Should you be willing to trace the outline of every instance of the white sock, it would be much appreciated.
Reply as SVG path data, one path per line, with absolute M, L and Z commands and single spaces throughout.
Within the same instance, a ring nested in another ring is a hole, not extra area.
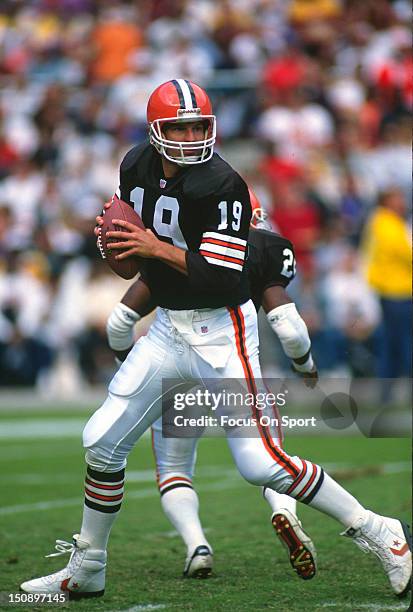
M 92 548 L 100 550 L 106 550 L 111 528 L 120 510 L 124 491 L 124 469 L 113 473 L 101 472 L 95 470 L 88 465 L 85 481 L 85 498 L 82 527 L 81 526 L 80 538 L 90 544 Z
M 191 555 L 197 546 L 201 545 L 205 545 L 212 549 L 205 537 L 200 521 L 198 512 L 199 508 L 199 503 L 197 494 L 192 488 L 184 487 L 178 487 L 168 491 L 161 496 L 161 503 L 164 513 L 183 539 L 187 547 L 188 555 Z
M 367 517 L 367 510 L 348 492 L 327 474 L 324 471 L 324 479 L 318 491 L 308 505 L 321 511 L 341 522 L 346 528 L 352 525 L 358 517 Z
M 265 487 L 263 495 L 266 500 L 269 504 L 271 508 L 273 513 L 279 512 L 282 509 L 286 509 L 295 515 L 297 515 L 296 507 L 297 503 L 294 498 L 284 494 L 278 493 L 272 489 Z
M 83 518 L 80 535 L 80 539 L 89 543 L 92 548 L 100 550 L 106 550 L 111 529 L 111 528 L 119 513 L 119 512 L 112 513 L 110 514 L 97 511 L 84 505 Z

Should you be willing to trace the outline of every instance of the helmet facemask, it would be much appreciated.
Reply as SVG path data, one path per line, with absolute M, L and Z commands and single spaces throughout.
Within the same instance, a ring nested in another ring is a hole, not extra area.
M 156 150 L 168 160 L 181 166 L 191 165 L 203 163 L 212 158 L 214 144 L 216 140 L 216 120 L 215 115 L 200 115 L 193 112 L 182 112 L 180 117 L 173 117 L 156 119 L 150 123 L 149 135 L 151 144 L 156 148 Z M 194 122 L 205 121 L 206 127 L 203 140 L 187 142 L 182 142 L 170 140 L 165 138 L 162 131 L 166 123 Z M 185 155 L 186 151 L 190 151 L 192 155 Z M 176 155 L 171 155 L 171 151 L 178 154 Z

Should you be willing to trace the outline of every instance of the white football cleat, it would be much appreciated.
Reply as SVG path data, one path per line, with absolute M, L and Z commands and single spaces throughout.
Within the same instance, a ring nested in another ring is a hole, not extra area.
M 103 595 L 105 587 L 106 551 L 91 549 L 89 543 L 80 540 L 78 533 L 73 538 L 73 544 L 60 540 L 56 540 L 56 552 L 46 556 L 49 557 L 59 556 L 66 553 L 71 553 L 69 562 L 65 568 L 53 574 L 24 582 L 20 586 L 21 590 L 27 593 L 69 593 L 69 599 L 79 599 L 89 597 L 97 597 Z
M 277 535 L 281 542 L 288 550 L 290 564 L 299 577 L 305 580 L 311 579 L 315 576 L 317 568 L 315 547 L 310 537 L 304 531 L 301 524 L 296 515 L 287 509 L 281 509 L 272 515 L 271 521 Z
M 408 525 L 396 519 L 381 516 L 367 510 L 367 516 L 358 518 L 342 535 L 353 538 L 356 544 L 365 552 L 372 552 L 379 558 L 388 577 L 396 595 L 402 597 L 407 594 L 411 586 L 412 563 L 411 546 L 411 537 Z
M 200 545 L 195 550 L 191 556 L 187 558 L 184 570 L 184 577 L 203 579 L 207 578 L 212 574 L 213 560 L 212 552 L 208 546 L 204 545 Z

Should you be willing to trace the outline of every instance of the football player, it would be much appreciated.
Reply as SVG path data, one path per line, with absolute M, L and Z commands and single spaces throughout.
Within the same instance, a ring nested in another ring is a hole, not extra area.
M 295 275 L 296 269 L 293 246 L 290 241 L 271 231 L 271 226 L 253 191 L 249 190 L 252 208 L 251 228 L 249 234 L 248 276 L 252 300 L 258 312 L 262 303 L 270 324 L 280 340 L 285 353 L 291 359 L 292 369 L 303 376 L 307 386 L 314 387 L 317 383 L 318 375 L 310 350 L 311 345 L 306 326 L 285 290 Z M 168 438 L 162 436 L 162 419 L 158 419 L 152 426 L 153 442 L 158 484 L 163 510 L 184 541 L 187 547 L 187 556 L 184 569 L 184 576 L 198 578 L 208 577 L 211 573 L 213 560 L 211 547 L 206 539 L 200 523 L 198 496 L 193 488 L 192 481 L 196 457 L 197 438 Z M 263 494 L 273 510 L 271 520 L 276 533 L 287 549 L 290 564 L 302 579 L 311 579 L 316 574 L 316 556 L 313 544 L 296 516 L 296 499 L 264 487 Z M 108 342 L 120 363 L 124 360 L 134 344 L 133 330 L 136 323 L 155 307 L 148 288 L 141 276 L 128 290 L 109 316 L 107 326 Z
M 253 397 L 258 392 L 261 376 L 258 354 L 257 312 L 249 295 L 246 261 L 251 205 L 247 185 L 235 170 L 213 151 L 216 132 L 215 119 L 208 96 L 202 88 L 187 80 L 177 79 L 161 84 L 149 97 L 147 112 L 150 142 L 136 146 L 127 153 L 120 167 L 120 198 L 135 207 L 147 229 L 143 230 L 123 220 L 113 220 L 124 230 L 108 232 L 107 236 L 118 240 L 111 247 L 120 250 L 119 260 L 136 255 L 145 259 L 145 280 L 158 309 L 148 333 L 135 344 L 110 383 L 106 400 L 88 421 L 83 433 L 87 464 L 82 526 L 72 543 L 57 541 L 57 555 L 70 552 L 69 562 L 61 571 L 22 583 L 21 590 L 33 593 L 58 593 L 66 590 L 72 598 L 100 596 L 104 593 L 108 541 L 111 528 L 120 511 L 124 489 L 124 474 L 128 455 L 140 437 L 161 414 L 162 380 L 178 378 L 192 384 L 205 379 L 237 379 Z M 289 456 L 260 420 L 257 405 L 252 405 L 252 415 L 256 420 L 257 437 L 228 437 L 228 444 L 238 470 L 247 481 L 291 496 L 333 517 L 344 525 L 344 534 L 379 557 L 394 591 L 399 595 L 407 592 L 411 575 L 411 557 L 406 526 L 398 520 L 380 516 L 365 508 L 317 465 L 297 456 Z

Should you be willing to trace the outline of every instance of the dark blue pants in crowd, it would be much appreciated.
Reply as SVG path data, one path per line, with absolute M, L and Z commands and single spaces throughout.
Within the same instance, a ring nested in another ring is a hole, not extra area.
M 378 372 L 378 377 L 387 379 L 396 378 L 402 376 L 412 377 L 412 304 L 411 300 L 395 300 L 382 298 L 381 303 L 383 316 L 380 347 L 379 351 Z

